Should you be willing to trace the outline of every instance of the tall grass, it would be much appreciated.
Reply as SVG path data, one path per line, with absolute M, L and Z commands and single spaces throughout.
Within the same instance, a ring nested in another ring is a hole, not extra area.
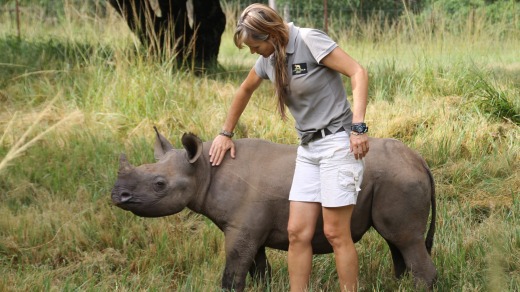
M 105 17 L 86 16 L 79 8 L 69 5 L 64 8 L 64 17 L 49 21 L 37 8 L 22 10 L 22 38 L 17 40 L 14 21 L 4 10 L 0 25 L 0 158 L 13 157 L 0 174 L 0 291 L 123 290 L 218 291 L 224 263 L 223 236 L 208 220 L 187 210 L 167 218 L 143 219 L 110 205 L 109 193 L 116 176 L 118 153 L 126 151 L 133 164 L 153 162 L 153 125 L 158 126 L 177 148 L 181 133 L 190 131 L 209 141 L 219 131 L 234 92 L 256 59 L 245 50 L 238 51 L 231 42 L 232 21 L 224 35 L 219 60 L 224 70 L 197 77 L 188 72 L 173 70 L 171 64 L 149 61 L 124 23 L 111 12 Z M 331 33 L 349 53 L 367 67 L 370 73 L 370 101 L 367 114 L 372 136 L 399 138 L 423 155 L 433 170 L 437 189 L 438 225 L 432 257 L 439 273 L 436 291 L 515 291 L 520 289 L 520 223 L 519 113 L 520 40 L 517 28 L 474 16 L 454 26 L 449 17 L 439 12 L 435 22 L 421 22 L 415 19 L 383 28 L 373 22 L 331 26 Z M 357 245 L 360 261 L 360 286 L 362 291 L 413 291 L 413 281 L 409 275 L 399 281 L 393 278 L 391 259 L 386 243 L 372 230 Z M 298 143 L 291 121 L 282 123 L 276 113 L 272 87 L 266 82 L 253 97 L 238 126 L 237 137 L 257 137 L 288 144 Z M 311 291 L 336 291 L 337 281 L 332 255 L 315 256 Z M 274 272 L 267 291 L 285 291 L 288 287 L 286 253 L 268 249 Z M 7 155 L 34 138 L 38 138 L 16 156 Z M 248 291 L 264 291 L 261 284 L 248 281 Z M 59 123 L 70 116 L 81 118 Z

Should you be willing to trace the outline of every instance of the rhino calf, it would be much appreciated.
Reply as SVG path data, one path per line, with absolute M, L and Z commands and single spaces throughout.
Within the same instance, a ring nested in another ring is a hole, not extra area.
M 181 136 L 184 149 L 176 149 L 156 130 L 155 153 L 156 163 L 134 167 L 129 164 L 125 156 L 121 155 L 118 176 L 111 194 L 113 203 L 123 209 L 144 217 L 159 217 L 178 213 L 186 207 L 209 218 L 225 235 L 225 265 L 222 281 L 222 289 L 244 291 L 248 271 L 255 278 L 270 274 L 270 267 L 265 252 L 266 247 L 283 250 L 288 250 L 287 224 L 289 212 L 288 197 L 295 166 L 296 147 L 273 143 L 258 139 L 239 139 L 235 141 L 237 155 L 235 159 L 228 158 L 218 167 L 211 167 L 208 152 L 212 142 L 203 142 L 192 133 Z M 433 178 L 424 160 L 415 152 L 397 140 L 370 138 L 370 151 L 365 158 L 365 174 L 352 219 L 351 230 L 354 241 L 358 242 L 371 226 L 385 239 L 391 252 L 395 275 L 399 278 L 406 270 L 411 271 L 417 285 L 425 285 L 431 288 L 435 280 L 437 272 L 430 256 L 435 228 L 435 192 Z M 332 253 L 332 248 L 323 233 L 323 222 L 319 221 L 312 243 L 314 254 Z M 425 239 L 430 209 L 432 213 L 429 228 Z

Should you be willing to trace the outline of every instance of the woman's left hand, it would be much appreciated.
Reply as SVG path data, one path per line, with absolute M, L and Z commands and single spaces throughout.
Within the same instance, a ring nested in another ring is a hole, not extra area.
M 369 150 L 369 146 L 368 137 L 366 134 L 358 135 L 351 134 L 350 137 L 350 149 L 351 151 L 354 155 L 356 159 L 361 159 L 365 157 Z

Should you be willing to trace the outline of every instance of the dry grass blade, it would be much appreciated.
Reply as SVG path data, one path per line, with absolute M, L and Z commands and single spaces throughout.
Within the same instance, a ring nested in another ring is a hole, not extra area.
M 1 138 L 0 139 L 0 145 L 2 145 L 6 135 L 9 131 L 9 130 L 12 126 L 15 119 L 17 115 L 17 113 L 16 111 L 12 119 L 10 119 L 7 125 Z
M 32 124 L 9 150 L 4 158 L 0 161 L 0 173 L 9 165 L 9 163 L 46 135 L 58 127 L 66 122 L 68 122 L 82 116 L 81 111 L 75 111 L 69 114 L 48 128 L 44 131 L 40 133 L 30 140 L 26 142 L 28 136 L 32 133 L 34 129 L 39 123 L 46 114 L 51 108 L 54 103 L 57 99 L 57 95 L 45 108 L 44 110 L 40 112 Z M 0 141 L 3 141 L 8 129 L 10 128 L 16 117 L 16 113 L 9 123 Z

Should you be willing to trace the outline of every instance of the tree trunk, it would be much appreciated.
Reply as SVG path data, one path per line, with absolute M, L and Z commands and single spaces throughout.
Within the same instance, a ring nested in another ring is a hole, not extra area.
M 179 65 L 200 68 L 205 68 L 216 64 L 222 34 L 225 28 L 225 16 L 220 6 L 219 0 L 107 0 L 125 20 L 132 31 L 136 34 L 140 41 L 148 50 L 151 55 L 166 58 L 175 57 Z

